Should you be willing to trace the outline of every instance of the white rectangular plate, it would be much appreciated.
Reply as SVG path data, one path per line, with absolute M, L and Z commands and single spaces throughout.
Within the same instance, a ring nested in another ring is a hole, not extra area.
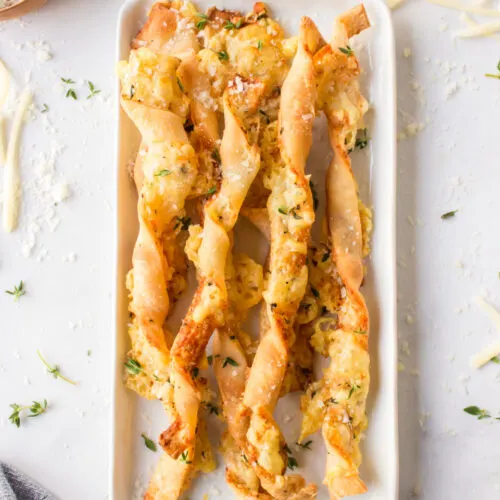
M 367 278 L 363 290 L 369 306 L 371 321 L 370 349 L 371 361 L 371 385 L 368 405 L 369 427 L 362 445 L 364 459 L 360 472 L 369 489 L 365 500 L 396 500 L 398 487 L 397 429 L 397 342 L 395 312 L 396 288 L 395 269 L 395 71 L 393 36 L 390 14 L 382 0 L 365 0 L 365 4 L 373 27 L 357 37 L 352 44 L 363 67 L 362 84 L 363 90 L 371 105 L 366 122 L 371 140 L 365 150 L 353 153 L 352 159 L 362 198 L 373 210 L 375 228 Z M 160 453 L 154 454 L 145 447 L 140 434 L 144 432 L 154 439 L 169 425 L 160 403 L 143 401 L 123 386 L 123 363 L 129 344 L 127 332 L 128 306 L 125 276 L 131 265 L 131 256 L 137 233 L 136 192 L 128 174 L 128 164 L 136 152 L 139 140 L 136 130 L 123 112 L 118 108 L 117 155 L 117 258 L 114 407 L 113 414 L 111 497 L 117 500 L 141 497 Z M 286 0 L 270 0 L 267 4 L 289 34 L 297 34 L 299 18 L 306 14 L 316 22 L 324 37 L 328 40 L 335 16 L 360 2 L 353 0 Z M 129 0 L 122 8 L 118 24 L 118 60 L 128 59 L 130 42 L 144 21 L 152 0 Z M 317 120 L 313 147 L 307 167 L 320 191 L 324 184 L 324 174 L 331 155 L 324 121 Z M 225 484 L 223 460 L 219 455 L 217 472 L 197 478 L 191 488 L 189 499 L 202 499 L 206 492 L 210 498 L 233 498 L 232 493 Z M 313 436 L 313 451 L 292 449 L 306 478 L 321 485 L 324 471 L 325 450 L 320 436 Z M 275 413 L 289 444 L 297 440 L 301 419 L 297 394 L 282 399 Z M 236 232 L 236 250 L 242 249 L 261 262 L 266 252 L 266 244 L 248 223 L 242 222 Z M 195 2 L 203 10 L 215 3 L 220 7 L 247 11 L 254 3 L 247 0 L 200 0 Z M 196 283 L 191 278 L 190 289 L 170 320 L 173 332 L 178 325 Z M 216 448 L 221 425 L 210 416 L 209 426 L 215 427 L 210 433 Z M 318 499 L 328 499 L 325 486 L 321 486 Z M 324 206 L 324 195 L 320 192 L 320 214 Z

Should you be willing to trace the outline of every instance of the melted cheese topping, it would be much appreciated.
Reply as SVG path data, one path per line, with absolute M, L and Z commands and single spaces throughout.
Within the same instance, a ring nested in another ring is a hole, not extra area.
M 117 71 L 122 83 L 121 94 L 124 99 L 131 99 L 155 108 L 170 110 L 183 117 L 187 115 L 189 100 L 182 91 L 176 71 L 180 63 L 179 59 L 167 55 L 154 52 L 145 46 L 131 52 L 129 60 L 118 62 Z

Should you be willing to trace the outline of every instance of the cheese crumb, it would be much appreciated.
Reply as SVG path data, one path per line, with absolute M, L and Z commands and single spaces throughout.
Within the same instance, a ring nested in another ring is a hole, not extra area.
M 52 193 L 53 198 L 56 203 L 61 202 L 68 198 L 71 195 L 69 187 L 66 183 L 62 182 L 59 182 L 53 186 Z
M 415 317 L 408 313 L 405 316 L 405 322 L 409 325 L 413 325 L 415 322 Z

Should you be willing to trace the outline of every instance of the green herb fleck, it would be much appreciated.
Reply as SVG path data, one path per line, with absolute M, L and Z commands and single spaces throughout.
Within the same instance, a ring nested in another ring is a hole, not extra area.
M 45 102 L 42 106 L 41 111 L 41 113 L 47 113 L 49 110 L 49 108 L 47 104 Z
M 500 364 L 500 358 L 499 356 L 495 356 L 490 359 L 490 362 L 492 362 L 496 364 Z
M 269 116 L 264 110 L 260 109 L 259 108 L 259 113 L 263 116 L 266 121 L 266 124 L 269 124 L 270 122 L 271 121 Z
M 21 280 L 19 284 L 20 285 L 14 286 L 13 290 L 5 290 L 5 293 L 14 296 L 14 301 L 18 301 L 22 296 L 26 294 L 26 292 L 24 286 L 24 282 Z
M 181 91 L 182 92 L 186 91 L 185 90 L 183 85 L 179 77 L 177 77 L 177 82 L 179 87 Z
M 359 385 L 355 384 L 353 384 L 350 389 L 347 399 L 349 400 L 355 391 L 360 389 L 361 387 Z
M 191 223 L 191 219 L 190 217 L 186 217 L 182 216 L 184 217 L 177 217 L 177 222 L 174 226 L 174 230 L 175 230 L 180 226 L 181 226 L 181 230 L 188 230 L 189 226 Z
M 11 404 L 10 407 L 13 411 L 9 418 L 10 421 L 19 428 L 21 424 L 21 413 L 26 410 L 29 410 L 30 414 L 27 417 L 34 417 L 38 416 L 42 414 L 47 410 L 48 404 L 46 398 L 41 403 L 34 400 L 32 406 L 23 406 L 16 404 Z
M 355 334 L 366 335 L 367 333 L 367 331 L 359 329 L 355 329 L 354 332 Z
M 345 46 L 347 47 L 339 47 L 339 49 L 340 51 L 348 56 L 352 56 L 354 53 L 350 46 L 348 45 Z
M 261 51 L 263 47 L 263 43 L 262 40 L 258 40 L 257 45 L 258 50 Z
M 229 30 L 238 29 L 242 27 L 242 24 L 243 20 L 241 17 L 236 23 L 230 22 L 232 21 L 227 21 L 227 22 L 224 26 L 225 29 Z
M 326 262 L 329 258 L 331 253 L 330 250 L 327 250 L 323 255 L 321 261 L 322 263 Z
M 141 436 L 144 440 L 144 443 L 147 448 L 152 451 L 155 452 L 157 451 L 157 447 L 156 443 L 152 440 L 144 433 L 142 433 Z
M 207 361 L 209 365 L 212 365 L 213 363 L 213 357 L 214 356 L 211 355 L 207 356 Z
M 70 88 L 67 89 L 66 94 L 65 93 L 66 98 L 72 98 L 77 101 L 77 95 L 74 89 L 70 87 Z M 61 78 L 61 80 L 64 84 L 68 85 L 72 85 L 76 83 L 76 82 L 69 78 Z
M 311 450 L 311 446 L 313 442 L 314 441 L 310 440 L 304 443 L 301 443 L 297 442 L 296 444 L 302 448 L 304 449 Z
M 223 61 L 227 61 L 229 60 L 229 56 L 227 52 L 225 51 L 220 51 L 216 54 L 218 54 L 219 60 Z
M 66 98 L 71 98 L 75 100 L 78 100 L 77 95 L 74 89 L 70 88 L 71 89 L 68 89 L 65 95 Z
M 284 215 L 288 215 L 288 209 L 286 207 L 280 206 L 282 207 L 278 207 L 278 212 Z
M 447 212 L 441 215 L 441 219 L 446 219 L 454 217 L 458 210 L 453 210 L 448 212 Z
M 223 363 L 222 367 L 225 368 L 228 364 L 234 367 L 240 366 L 239 365 L 239 363 L 234 360 L 234 359 L 230 357 L 226 357 L 223 362 Z
M 497 64 L 497 69 L 499 72 L 498 74 L 494 74 L 488 73 L 484 75 L 487 77 L 493 78 L 500 79 L 500 59 Z
M 199 369 L 198 367 L 194 367 L 191 371 L 192 376 L 193 378 L 197 378 L 199 374 Z
M 212 403 L 210 402 L 204 402 L 204 403 L 210 414 L 215 414 L 217 417 L 220 413 L 220 408 Z
M 360 137 L 356 137 L 355 144 L 355 148 L 362 150 L 362 149 L 366 148 L 367 145 L 369 141 L 369 138 L 367 134 L 367 129 L 366 128 L 358 130 L 358 135 L 359 133 Z
M 154 174 L 154 176 L 160 177 L 164 177 L 170 175 L 172 172 L 170 170 L 166 169 L 162 169 Z
M 465 410 L 463 411 L 473 416 L 475 416 L 480 420 L 484 419 L 491 418 L 490 414 L 487 410 L 483 409 L 478 408 L 480 407 L 474 406 L 470 406 L 463 409 Z
M 140 363 L 134 359 L 132 358 L 128 358 L 124 365 L 128 372 L 132 375 L 137 375 L 142 372 L 143 373 L 145 373 Z
M 296 459 L 292 456 L 288 456 L 287 463 L 287 467 L 291 470 L 293 470 L 298 467 L 298 463 Z
M 213 196 L 211 195 L 215 194 L 216 190 L 217 190 L 216 186 L 211 187 L 206 193 L 206 196 Z
M 311 291 L 314 296 L 314 297 L 319 298 L 320 295 L 317 289 L 312 286 L 310 286 Z
M 98 89 L 97 89 L 93 83 L 89 81 L 87 81 L 87 82 L 89 89 L 89 94 L 86 99 L 90 99 L 102 91 Z
M 191 464 L 192 462 L 189 458 L 188 451 L 186 450 L 182 452 L 179 458 L 180 461 L 185 463 L 186 464 Z
M 314 211 L 316 211 L 319 205 L 319 201 L 316 189 L 314 184 L 310 179 L 309 184 L 313 200 L 313 205 Z
M 196 24 L 196 28 L 200 30 L 204 28 L 208 21 L 208 17 L 206 14 L 200 13 L 196 13 L 197 17 L 200 18 L 198 22 Z
M 43 357 L 40 351 L 36 350 L 37 354 L 39 358 L 45 366 L 47 369 L 48 373 L 53 375 L 55 379 L 59 378 L 64 381 L 73 385 L 77 384 L 73 381 L 62 375 L 60 371 L 60 367 L 57 365 L 51 366 Z
M 218 149 L 214 149 L 211 155 L 213 160 L 220 164 L 221 163 L 221 159 L 220 154 Z

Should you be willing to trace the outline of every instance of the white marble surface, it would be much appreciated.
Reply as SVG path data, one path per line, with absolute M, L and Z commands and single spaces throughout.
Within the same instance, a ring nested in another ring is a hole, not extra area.
M 0 290 L 9 289 L 23 278 L 28 293 L 17 304 L 5 293 L 0 293 L 0 459 L 19 467 L 64 499 L 102 499 L 108 492 L 111 360 L 113 259 L 113 120 L 112 113 L 113 65 L 116 16 L 122 0 L 86 1 L 50 0 L 43 10 L 22 20 L 0 25 L 0 57 L 9 65 L 21 89 L 28 79 L 34 89 L 37 108 L 46 103 L 50 111 L 42 115 L 35 109 L 23 137 L 22 174 L 26 187 L 20 230 L 10 236 L 0 231 Z M 473 298 L 482 294 L 500 308 L 499 251 L 497 228 L 500 143 L 500 81 L 483 77 L 484 72 L 494 72 L 500 55 L 497 40 L 452 40 L 452 33 L 461 26 L 458 13 L 419 1 L 410 2 L 393 14 L 397 42 L 400 130 L 406 126 L 406 116 L 426 126 L 417 136 L 399 142 L 398 247 L 400 358 L 405 367 L 399 382 L 400 411 L 401 499 L 417 497 L 436 500 L 491 499 L 500 498 L 500 421 L 478 421 L 462 411 L 465 406 L 478 405 L 500 415 L 498 375 L 500 367 L 491 363 L 478 372 L 468 367 L 469 356 L 499 336 L 488 317 L 475 304 Z M 50 196 L 33 188 L 39 183 L 37 154 L 52 152 L 54 143 L 64 148 L 57 156 L 51 183 L 68 182 L 72 196 L 54 207 Z M 50 407 L 47 413 L 16 428 L 8 421 L 9 403 L 25 403 L 46 397 Z M 61 365 L 63 372 L 79 382 L 76 388 L 46 375 L 35 351 L 40 348 L 48 360 Z M 30 257 L 23 256 L 23 250 L 32 219 L 38 219 L 40 228 Z M 65 99 L 59 77 L 75 79 L 79 102 Z M 86 101 L 86 79 L 103 91 L 94 99 Z M 43 62 L 45 50 L 27 42 L 47 42 L 52 59 Z M 440 214 L 458 208 L 455 218 L 443 221 Z M 405 48 L 411 49 L 411 57 L 402 55 Z

